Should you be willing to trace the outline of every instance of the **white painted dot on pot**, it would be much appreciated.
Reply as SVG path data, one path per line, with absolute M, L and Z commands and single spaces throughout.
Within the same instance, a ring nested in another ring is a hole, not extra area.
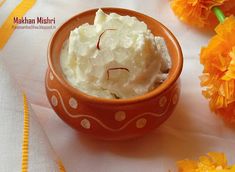
M 147 122 L 148 121 L 144 118 L 141 118 L 137 120 L 136 123 L 136 127 L 140 129 L 140 128 L 144 128 L 146 126 Z
M 123 111 L 119 111 L 115 113 L 115 120 L 120 122 L 121 121 L 125 120 L 126 118 L 126 113 Z
M 167 102 L 167 98 L 168 97 L 164 96 L 162 97 L 161 97 L 159 101 L 159 105 L 160 107 L 164 107 Z
M 51 81 L 52 79 L 53 81 L 54 77 L 53 74 L 50 72 L 49 76 Z
M 171 103 L 176 104 L 178 99 L 178 94 L 177 93 L 173 96 L 172 101 L 173 102 Z
M 83 121 L 82 119 L 80 123 L 82 127 L 86 129 L 90 129 L 91 125 L 90 121 L 87 119 L 83 119 Z
M 76 99 L 72 97 L 69 99 L 69 104 L 71 108 L 76 109 L 77 109 L 78 105 L 78 103 Z
M 54 94 L 51 98 L 51 103 L 55 108 L 58 104 L 58 101 L 55 95 Z

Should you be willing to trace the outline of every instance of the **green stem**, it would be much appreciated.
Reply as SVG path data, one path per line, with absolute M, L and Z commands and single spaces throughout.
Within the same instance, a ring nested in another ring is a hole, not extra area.
M 215 7 L 212 8 L 212 10 L 216 16 L 220 23 L 224 22 L 225 18 L 225 16 L 221 9 L 220 8 L 215 6 Z

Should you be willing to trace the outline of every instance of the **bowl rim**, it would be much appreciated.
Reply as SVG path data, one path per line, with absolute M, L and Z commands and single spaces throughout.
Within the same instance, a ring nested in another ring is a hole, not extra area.
M 76 96 L 79 96 L 82 100 L 90 103 L 99 104 L 125 105 L 127 105 L 141 102 L 146 101 L 161 94 L 167 90 L 176 82 L 180 75 L 182 71 L 183 65 L 183 56 L 181 47 L 178 41 L 172 32 L 164 25 L 162 23 L 151 17 L 142 13 L 133 10 L 122 8 L 106 7 L 102 8 L 96 8 L 84 11 L 73 16 L 60 25 L 53 34 L 49 42 L 47 52 L 47 59 L 48 65 L 51 71 L 54 76 L 60 83 L 62 85 L 68 90 Z M 176 46 L 177 54 L 177 61 L 175 69 L 172 73 L 168 75 L 167 79 L 160 85 L 151 91 L 145 94 L 129 98 L 119 99 L 111 99 L 93 96 L 85 93 L 76 88 L 71 85 L 63 78 L 59 77 L 54 68 L 52 61 L 52 46 L 56 36 L 61 29 L 67 24 L 75 18 L 79 16 L 85 15 L 87 13 L 95 12 L 99 9 L 101 9 L 104 11 L 109 11 L 114 12 L 121 11 L 130 13 L 134 14 L 133 16 L 137 15 L 141 15 L 146 18 L 148 18 L 152 20 L 161 26 L 167 33 L 171 38 Z

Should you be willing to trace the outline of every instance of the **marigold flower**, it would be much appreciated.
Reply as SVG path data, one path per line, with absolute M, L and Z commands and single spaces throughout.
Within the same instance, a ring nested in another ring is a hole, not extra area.
M 224 154 L 222 153 L 211 152 L 204 156 L 201 156 L 198 161 L 188 160 L 184 160 L 180 161 L 177 163 L 179 171 L 180 172 L 234 172 L 235 168 L 235 165 L 231 166 L 228 166 L 227 164 L 227 160 Z
M 201 82 L 201 86 L 204 87 L 203 94 L 209 101 L 210 106 L 211 110 L 222 116 L 227 121 L 231 122 L 235 122 L 235 39 L 234 35 L 235 31 L 235 16 L 231 16 L 226 18 L 224 22 L 218 25 L 215 30 L 217 34 L 211 39 L 207 47 L 202 47 L 200 55 L 200 61 L 204 68 L 202 76 L 200 76 Z
M 189 24 L 191 24 L 200 27 L 210 26 L 214 26 L 217 22 L 215 17 L 212 13 L 211 9 L 215 6 L 219 6 L 226 2 L 227 1 L 233 1 L 231 0 L 172 0 L 171 2 L 171 6 L 175 14 L 183 21 Z M 231 9 L 226 6 L 226 9 L 229 10 Z
M 234 15 L 235 13 L 235 1 L 233 0 L 228 0 L 220 6 L 221 10 L 224 12 L 225 16 L 227 16 Z

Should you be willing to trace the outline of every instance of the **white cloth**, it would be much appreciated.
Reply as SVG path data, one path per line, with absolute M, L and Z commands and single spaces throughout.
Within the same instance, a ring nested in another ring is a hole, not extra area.
M 17 89 L 17 84 L 13 81 L 12 81 L 2 62 L 0 61 L 0 113 L 0 172 L 17 172 L 21 171 L 22 167 L 22 159 L 23 155 L 28 157 L 28 172 L 59 172 L 59 161 L 55 155 L 52 149 L 48 139 L 41 127 L 37 118 L 31 109 L 29 104 L 29 126 L 28 149 L 28 154 L 23 154 L 22 149 L 24 130 L 25 126 L 24 125 L 24 112 L 23 93 Z
M 47 65 L 46 55 L 48 42 L 54 30 L 16 30 L 12 37 L 4 48 L 0 53 L 0 60 L 4 60 L 8 69 L 26 92 L 33 105 L 32 106 L 43 126 L 55 150 L 62 159 L 68 172 L 75 172 L 79 171 L 86 172 L 126 172 L 133 171 L 140 172 L 144 171 L 153 172 L 167 172 L 170 168 L 173 172 L 176 166 L 175 161 L 187 158 L 191 158 L 195 159 L 200 155 L 204 154 L 210 151 L 222 151 L 226 153 L 230 163 L 235 162 L 235 128 L 224 124 L 222 120 L 210 112 L 207 101 L 202 97 L 198 77 L 201 73 L 202 67 L 199 63 L 199 54 L 201 46 L 206 45 L 209 39 L 213 33 L 208 33 L 196 29 L 180 22 L 170 9 L 169 2 L 165 0 L 130 0 L 126 1 L 114 0 L 89 0 L 91 1 L 77 0 L 66 1 L 64 0 L 52 0 L 50 1 L 42 0 L 37 2 L 33 8 L 26 15 L 27 17 L 46 16 L 56 18 L 56 25 L 57 27 L 67 19 L 76 14 L 88 9 L 102 7 L 118 7 L 127 8 L 141 12 L 154 18 L 161 22 L 173 32 L 179 41 L 182 47 L 185 60 L 184 67 L 181 77 L 182 91 L 179 104 L 173 115 L 160 127 L 153 132 L 144 137 L 133 140 L 122 142 L 105 142 L 87 138 L 73 130 L 57 117 L 49 105 L 45 94 L 44 83 L 44 78 Z

